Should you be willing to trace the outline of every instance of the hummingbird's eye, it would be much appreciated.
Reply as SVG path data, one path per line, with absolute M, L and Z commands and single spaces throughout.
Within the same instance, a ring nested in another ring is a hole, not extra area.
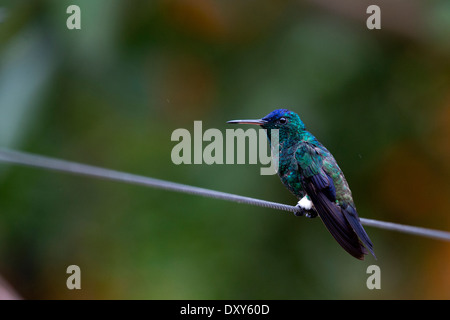
M 288 120 L 284 117 L 282 117 L 277 121 L 281 124 L 285 124 L 287 121 Z

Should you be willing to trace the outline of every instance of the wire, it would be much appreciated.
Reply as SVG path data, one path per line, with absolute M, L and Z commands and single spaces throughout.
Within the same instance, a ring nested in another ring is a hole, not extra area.
M 299 207 L 269 201 L 252 198 L 218 191 L 162 180 L 98 167 L 75 162 L 57 159 L 44 156 L 0 148 L 0 160 L 7 163 L 16 164 L 69 173 L 108 180 L 118 181 L 126 183 L 190 194 L 240 203 L 292 212 L 295 213 L 299 211 Z M 362 224 L 373 227 L 432 238 L 442 240 L 450 241 L 450 232 L 443 231 L 376 220 L 370 219 L 360 218 Z

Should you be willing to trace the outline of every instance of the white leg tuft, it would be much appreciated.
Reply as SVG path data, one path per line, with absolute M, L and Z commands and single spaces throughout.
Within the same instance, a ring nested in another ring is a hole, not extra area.
M 306 197 L 308 196 L 304 196 L 298 203 L 297 205 L 306 210 L 311 210 L 313 205 L 312 201 L 311 201 Z

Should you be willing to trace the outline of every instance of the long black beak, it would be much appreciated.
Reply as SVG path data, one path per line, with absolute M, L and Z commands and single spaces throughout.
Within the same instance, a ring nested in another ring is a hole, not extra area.
M 232 124 L 247 124 L 258 125 L 262 125 L 266 123 L 267 123 L 267 121 L 262 119 L 259 119 L 255 120 L 235 120 L 227 121 L 227 123 Z

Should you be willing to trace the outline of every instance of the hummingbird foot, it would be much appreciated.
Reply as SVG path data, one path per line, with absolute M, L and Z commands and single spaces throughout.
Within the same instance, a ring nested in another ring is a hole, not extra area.
M 296 207 L 300 209 L 293 214 L 296 216 L 304 216 L 308 218 L 314 218 L 318 216 L 318 214 L 314 207 L 313 209 L 307 210 L 303 208 L 298 205 Z
M 318 216 L 318 214 L 316 210 L 313 206 L 313 204 L 311 200 L 309 200 L 307 196 L 305 196 L 297 203 L 296 207 L 300 209 L 294 213 L 297 216 L 303 216 L 303 215 L 308 218 L 314 218 Z
M 314 209 L 310 209 L 312 210 L 307 211 L 307 213 L 305 213 L 305 217 L 310 218 L 316 218 L 318 215 L 317 211 Z

